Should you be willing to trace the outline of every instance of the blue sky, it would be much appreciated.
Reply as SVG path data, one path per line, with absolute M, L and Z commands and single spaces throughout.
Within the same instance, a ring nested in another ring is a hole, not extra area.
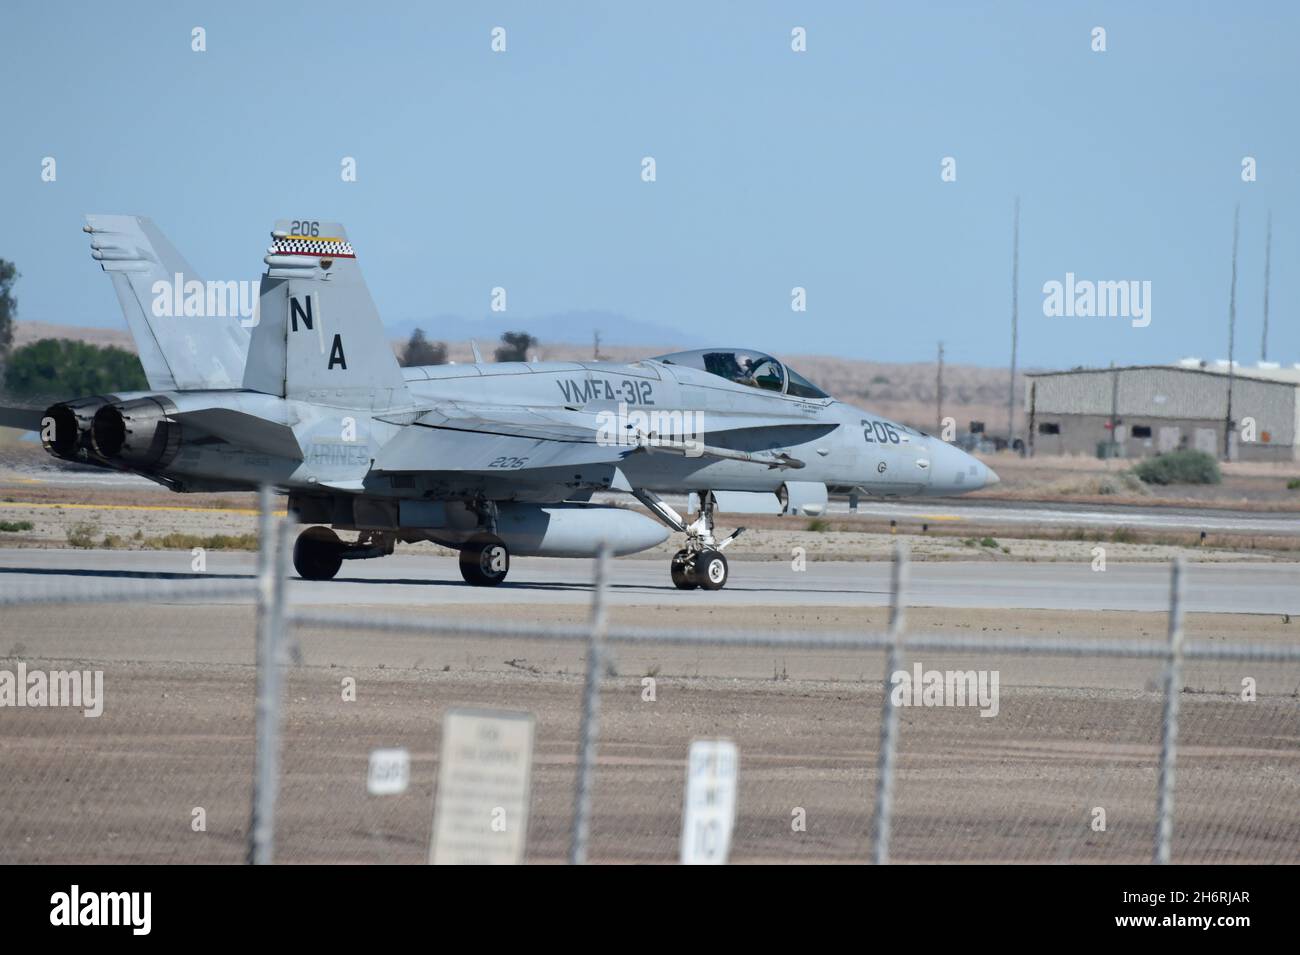
M 0 70 L 8 108 L 0 152 L 0 256 L 18 263 L 21 319 L 123 327 L 110 284 L 89 258 L 82 212 L 150 214 L 206 279 L 255 278 L 274 219 L 305 217 L 345 221 L 385 321 L 422 323 L 437 336 L 437 316 L 486 317 L 492 287 L 505 287 L 512 318 L 596 309 L 672 328 L 693 339 L 892 361 L 929 360 L 941 338 L 952 362 L 1005 365 L 1009 342 L 1011 207 L 1021 195 L 1021 363 L 1041 367 L 1225 356 L 1232 211 L 1241 202 L 1238 357 L 1259 358 L 1265 213 L 1274 213 L 1270 357 L 1300 362 L 1300 199 L 1294 93 L 1300 86 L 1300 4 L 1158 3 L 446 3 L 69 3 L 8 0 L 0 17 Z M 1044 317 L 1042 284 L 1070 272 L 1087 279 L 1151 281 L 1152 323 L 1143 329 L 1121 319 Z M 791 287 L 807 288 L 808 312 L 790 311 Z M 1241 182 L 1241 157 L 1257 158 L 1258 181 Z M 790 50 L 792 27 L 807 28 L 807 53 Z M 56 157 L 58 181 L 41 182 L 42 157 Z M 942 157 L 957 159 L 957 182 L 940 181 Z M 507 52 L 490 51 L 492 27 L 506 28 Z M 358 181 L 341 181 L 342 157 L 356 157 Z M 657 182 L 641 181 L 641 157 L 656 158 Z M 1107 52 L 1090 50 L 1092 27 L 1107 29 Z M 191 51 L 191 27 L 205 27 L 207 52 Z

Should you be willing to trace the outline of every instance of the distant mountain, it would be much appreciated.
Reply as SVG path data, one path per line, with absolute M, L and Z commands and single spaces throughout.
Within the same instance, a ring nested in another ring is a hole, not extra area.
M 405 339 L 417 328 L 422 328 L 430 339 L 451 342 L 475 339 L 486 355 L 505 331 L 526 331 L 545 345 L 561 343 L 590 346 L 594 332 L 599 332 L 603 345 L 657 345 L 676 343 L 683 347 L 702 347 L 709 343 L 670 326 L 637 320 L 612 312 L 589 310 L 529 316 L 495 312 L 481 319 L 469 319 L 452 315 L 442 315 L 385 324 L 392 337 Z
M 87 327 L 35 321 L 19 321 L 15 323 L 14 336 L 14 348 L 20 347 L 42 339 L 66 339 L 84 342 L 102 347 L 113 346 L 136 352 L 136 347 L 124 321 L 120 320 L 117 326 L 111 327 Z

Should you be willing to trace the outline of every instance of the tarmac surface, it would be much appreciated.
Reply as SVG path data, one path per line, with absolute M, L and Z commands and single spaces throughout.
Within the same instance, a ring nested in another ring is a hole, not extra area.
M 944 499 L 930 504 L 910 502 L 860 503 L 856 514 L 883 519 L 916 522 L 953 521 L 984 525 L 1005 525 L 1009 533 L 1018 527 L 1100 528 L 1109 530 L 1120 526 L 1154 531 L 1253 534 L 1264 536 L 1300 536 L 1300 518 L 1294 513 L 1251 512 L 1227 509 L 1160 506 L 1059 504 Z M 830 513 L 848 513 L 848 503 L 831 502 Z
M 1169 600 L 1170 570 L 1167 564 L 1114 563 L 1104 572 L 1093 571 L 1091 562 L 1013 563 L 991 559 L 966 562 L 913 562 L 909 569 L 906 604 L 919 607 L 1096 611 L 1166 611 Z M 494 589 L 477 590 L 463 583 L 453 554 L 430 546 L 427 556 L 401 555 L 345 563 L 338 578 L 325 582 L 289 581 L 290 599 L 297 605 L 412 607 L 475 603 L 485 608 L 506 605 L 576 605 L 589 603 L 593 562 L 585 559 L 515 558 L 507 582 Z M 611 561 L 610 604 L 673 607 L 879 607 L 888 605 L 890 565 L 884 562 L 808 561 L 806 570 L 796 572 L 788 561 L 732 561 L 727 588 L 714 592 L 676 590 L 669 581 L 667 565 L 660 561 L 625 559 Z M 0 597 L 51 588 L 108 587 L 119 592 L 151 587 L 151 578 L 196 580 L 189 551 L 118 551 L 0 548 Z M 1300 614 L 1300 563 L 1265 563 L 1188 565 L 1184 607 L 1187 612 Z M 255 572 L 256 554 L 212 550 L 205 555 L 207 575 L 220 578 L 248 578 Z

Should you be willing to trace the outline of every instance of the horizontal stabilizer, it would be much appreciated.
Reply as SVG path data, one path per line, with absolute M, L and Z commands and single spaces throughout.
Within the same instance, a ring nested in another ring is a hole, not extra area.
M 0 406 L 0 427 L 14 428 L 26 431 L 40 431 L 44 410 L 30 408 L 8 406 Z
M 242 449 L 292 460 L 302 460 L 303 454 L 294 432 L 287 424 L 272 421 L 260 416 L 229 408 L 214 407 L 190 411 L 175 412 L 171 416 L 187 429 L 192 428 L 221 439 Z

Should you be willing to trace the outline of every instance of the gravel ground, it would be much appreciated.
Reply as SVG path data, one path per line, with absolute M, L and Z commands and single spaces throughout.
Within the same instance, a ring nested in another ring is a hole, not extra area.
M 0 862 L 239 862 L 245 849 L 253 749 L 253 615 L 250 607 L 158 605 L 8 609 L 0 629 L 0 668 L 103 669 L 105 715 L 88 720 L 75 711 L 25 708 L 3 711 L 5 743 L 0 753 Z M 881 654 L 622 647 L 604 681 L 591 858 L 602 862 L 669 862 L 676 857 L 686 749 L 693 738 L 728 737 L 740 747 L 741 782 L 733 861 L 859 861 L 868 857 L 879 727 Z M 568 841 L 583 664 L 580 645 L 308 631 L 298 635 L 299 663 L 290 667 L 284 706 L 283 774 L 277 830 L 279 862 L 421 862 L 427 854 L 442 714 L 450 706 L 530 710 L 538 720 L 527 858 L 535 862 L 562 861 Z M 895 861 L 1144 862 L 1150 852 L 1160 720 L 1159 664 L 1135 661 L 962 655 L 920 660 L 928 668 L 989 668 L 1001 672 L 998 715 L 985 719 L 972 707 L 902 709 L 893 852 Z M 1300 667 L 1197 664 L 1184 671 L 1175 861 L 1300 862 L 1300 701 Z M 960 634 L 1159 636 L 1165 625 L 1161 614 L 1020 613 L 915 611 L 911 626 Z M 725 616 L 732 627 L 879 628 L 884 611 L 832 610 L 811 614 L 769 609 Z M 1187 621 L 1193 636 L 1293 641 L 1295 625 L 1276 617 L 1197 615 Z M 400 797 L 369 797 L 363 787 L 369 750 L 397 744 L 412 752 L 412 787 Z M 512 618 L 583 624 L 580 608 L 493 609 Z M 444 608 L 450 618 L 480 619 L 483 608 L 468 604 Z M 1243 676 L 1257 678 L 1259 699 L 1243 704 L 1238 694 Z M 644 609 L 614 609 L 614 624 L 644 623 Z M 344 679 L 356 680 L 356 702 L 342 701 Z M 1098 807 L 1106 812 L 1106 831 L 1092 829 Z M 202 809 L 206 830 L 193 829 L 196 808 Z M 654 701 L 645 700 L 646 678 L 654 680 Z

